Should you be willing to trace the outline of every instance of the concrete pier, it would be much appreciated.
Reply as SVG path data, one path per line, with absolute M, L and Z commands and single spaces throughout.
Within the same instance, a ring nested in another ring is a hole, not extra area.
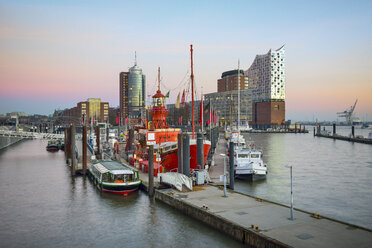
M 352 136 L 350 137 L 338 135 L 336 134 L 332 135 L 326 134 L 316 133 L 313 135 L 317 137 L 330 138 L 336 140 L 341 140 L 358 143 L 368 144 L 372 144 L 372 139 L 362 138 L 357 138 Z
M 290 208 L 287 206 L 251 196 L 230 190 L 227 191 L 227 198 L 223 197 L 223 191 L 222 187 L 210 185 L 198 186 L 194 187 L 194 191 L 188 192 L 181 192 L 170 188 L 162 189 L 158 178 L 155 178 L 155 199 L 161 201 L 186 214 L 187 215 L 215 228 L 237 240 L 253 247 L 372 247 L 372 231 L 364 228 L 307 212 L 294 208 L 293 214 L 295 219 L 290 221 Z M 223 154 L 226 149 L 224 140 L 220 138 L 214 157 L 217 166 L 211 166 L 210 170 L 212 179 L 224 173 L 220 170 L 221 160 L 223 166 L 223 157 L 219 153 Z M 140 171 L 140 176 L 143 181 L 142 189 L 146 191 L 148 190 L 147 174 Z M 121 161 L 128 164 L 125 160 Z

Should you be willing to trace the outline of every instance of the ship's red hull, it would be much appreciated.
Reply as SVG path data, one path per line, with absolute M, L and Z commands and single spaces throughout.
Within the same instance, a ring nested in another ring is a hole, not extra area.
M 164 167 L 165 171 L 176 172 L 178 171 L 178 162 L 177 149 L 165 154 L 161 154 L 162 166 Z M 197 146 L 198 145 L 194 144 L 190 146 L 190 170 L 193 170 L 198 169 L 197 164 Z M 204 144 L 203 148 L 204 156 L 204 164 L 206 162 L 210 148 L 211 144 Z

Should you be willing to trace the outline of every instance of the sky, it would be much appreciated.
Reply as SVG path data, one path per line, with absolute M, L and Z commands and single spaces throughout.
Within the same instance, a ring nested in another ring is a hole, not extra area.
M 188 85 L 190 72 L 190 43 L 194 48 L 194 69 L 197 98 L 202 93 L 217 92 L 217 81 L 224 71 L 237 69 L 239 60 L 241 69 L 247 70 L 257 54 L 264 54 L 285 44 L 286 50 L 286 119 L 310 121 L 317 120 L 337 120 L 336 112 L 347 110 L 358 99 L 355 114 L 363 120 L 372 120 L 372 1 L 217 1 L 160 1 L 81 1 L 77 0 L 65 1 L 6 1 L 0 0 L 0 114 L 16 111 L 32 114 L 52 114 L 54 110 L 74 107 L 79 102 L 91 98 L 100 98 L 115 107 L 119 105 L 119 73 L 133 66 L 136 52 L 138 65 L 146 76 L 146 88 L 148 96 L 156 91 L 157 67 L 161 68 L 161 86 L 164 93 L 171 89 L 170 102 L 175 102 L 178 92 Z

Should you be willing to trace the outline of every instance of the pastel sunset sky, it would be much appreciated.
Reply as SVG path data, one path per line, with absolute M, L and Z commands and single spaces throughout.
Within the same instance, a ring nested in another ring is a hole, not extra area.
M 187 75 L 190 71 L 190 44 L 194 44 L 194 69 L 197 92 L 211 93 L 217 91 L 217 82 L 222 72 L 236 68 L 240 59 L 241 69 L 247 70 L 257 54 L 264 54 L 270 49 L 276 49 L 285 44 L 287 65 L 286 119 L 297 120 L 337 120 L 336 112 L 349 108 L 357 99 L 356 115 L 363 120 L 372 120 L 372 1 L 197 1 L 81 1 L 77 0 L 65 1 L 0 1 L 0 114 L 15 111 L 30 113 L 51 114 L 56 109 L 72 108 L 77 102 L 96 97 L 109 102 L 111 106 L 119 106 L 119 73 L 133 66 L 136 50 L 138 65 L 142 68 L 147 80 L 147 94 L 153 94 L 156 86 L 157 68 L 161 67 L 162 87 L 164 92 L 171 90 L 170 102 L 174 102 L 179 91 L 178 85 L 185 85 Z

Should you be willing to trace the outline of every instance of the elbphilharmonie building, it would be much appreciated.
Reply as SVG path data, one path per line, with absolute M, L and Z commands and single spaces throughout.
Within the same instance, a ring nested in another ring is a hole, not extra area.
M 256 127 L 261 127 L 265 128 L 274 125 L 280 125 L 285 123 L 285 89 L 286 85 L 285 60 L 285 48 L 284 45 L 276 50 L 270 50 L 265 54 L 256 56 L 252 64 L 245 73 L 248 78 L 248 83 L 249 87 L 252 91 L 252 125 Z

